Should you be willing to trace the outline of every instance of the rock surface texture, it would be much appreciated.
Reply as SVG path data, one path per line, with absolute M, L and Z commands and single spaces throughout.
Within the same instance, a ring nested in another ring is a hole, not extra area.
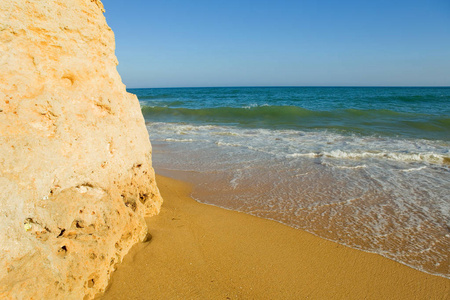
M 116 68 L 114 36 L 103 15 L 103 4 L 97 0 L 64 0 L 46 1 L 2 0 L 0 4 L 0 299 L 90 299 L 106 288 L 111 273 L 132 245 L 146 237 L 147 229 L 144 218 L 158 213 L 162 200 L 156 185 L 151 160 L 151 145 L 137 98 L 127 93 Z

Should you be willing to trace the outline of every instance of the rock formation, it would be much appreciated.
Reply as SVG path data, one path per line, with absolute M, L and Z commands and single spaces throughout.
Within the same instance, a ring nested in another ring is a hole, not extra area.
M 103 4 L 98 0 L 64 0 L 46 1 L 2 0 L 0 4 L 0 287 L 0 299 L 90 299 L 105 289 L 111 273 L 133 244 L 144 239 L 148 231 L 143 217 L 158 214 L 162 200 L 156 185 L 151 160 L 151 145 L 137 98 L 127 93 L 116 68 L 114 36 L 103 15 Z

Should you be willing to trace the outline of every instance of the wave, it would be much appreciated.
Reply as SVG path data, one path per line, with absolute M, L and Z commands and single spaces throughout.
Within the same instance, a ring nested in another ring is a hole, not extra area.
M 164 141 L 171 142 L 194 142 L 194 140 L 192 139 L 179 139 L 171 138 L 167 138 L 165 139 L 164 140 Z
M 436 141 L 424 139 L 407 139 L 396 137 L 384 137 L 353 135 L 343 134 L 320 130 L 303 131 L 299 130 L 276 130 L 260 128 L 256 129 L 241 128 L 227 125 L 198 125 L 175 123 L 151 122 L 147 124 L 153 141 L 187 142 L 185 141 L 207 141 L 221 147 L 232 147 L 238 151 L 245 149 L 258 153 L 264 153 L 272 157 L 285 158 L 329 158 L 333 160 L 347 161 L 352 168 L 357 163 L 388 161 L 404 162 L 411 166 L 415 163 L 430 165 L 440 165 L 447 169 L 450 165 L 450 158 L 449 143 L 441 140 Z
M 355 109 L 321 110 L 311 110 L 296 106 L 273 106 L 265 105 L 261 106 L 231 107 L 197 108 L 197 109 L 178 107 L 154 106 L 142 105 L 142 111 L 145 118 L 154 122 L 186 122 L 214 124 L 230 124 L 249 127 L 280 129 L 331 129 L 340 131 L 364 134 L 401 135 L 412 137 L 449 140 L 448 132 L 450 128 L 450 119 L 444 117 L 422 113 L 415 113 L 399 112 L 387 109 L 369 109 L 361 110 Z
M 447 129 L 450 129 L 450 118 L 438 118 L 437 117 L 436 122 L 442 125 L 443 126 L 447 127 Z
M 386 152 L 381 151 L 377 152 L 374 151 L 370 152 L 351 152 L 339 150 L 328 151 L 321 152 L 299 153 L 289 154 L 288 157 L 324 157 L 346 159 L 350 159 L 357 160 L 374 158 L 379 159 L 385 159 L 398 161 L 411 162 L 425 162 L 435 164 L 450 164 L 450 157 L 444 155 L 433 153 L 408 153 Z
M 194 117 L 204 119 L 224 120 L 231 118 L 244 118 L 247 120 L 254 117 L 261 118 L 267 118 L 285 120 L 291 118 L 299 118 L 322 117 L 332 118 L 365 117 L 369 116 L 376 117 L 421 116 L 425 114 L 417 114 L 398 112 L 385 109 L 362 110 L 352 109 L 329 111 L 315 111 L 295 106 L 271 106 L 267 105 L 257 106 L 235 107 L 221 107 L 194 109 L 188 108 L 174 108 L 151 106 L 143 105 L 142 110 L 145 116 L 163 116 Z
M 446 243 L 449 225 L 449 199 L 448 176 L 450 169 L 450 142 L 397 137 L 349 135 L 323 130 L 277 130 L 262 128 L 244 128 L 232 125 L 155 122 L 148 122 L 147 127 L 155 150 L 155 168 L 169 172 L 177 170 L 182 177 L 201 184 L 195 187 L 194 195 L 199 201 L 247 212 L 261 212 L 258 216 L 271 217 L 290 226 L 304 229 L 323 237 L 353 247 L 375 252 L 422 270 L 448 277 Z

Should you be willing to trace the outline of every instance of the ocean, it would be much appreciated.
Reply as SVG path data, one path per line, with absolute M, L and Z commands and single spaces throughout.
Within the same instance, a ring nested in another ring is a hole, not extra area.
M 449 252 L 450 246 L 450 88 L 390 87 L 229 87 L 225 88 L 188 88 L 128 89 L 138 96 L 153 147 L 153 164 L 157 173 L 190 182 L 194 185 L 192 197 L 198 201 L 274 220 L 350 247 L 379 254 L 422 271 L 450 278 Z

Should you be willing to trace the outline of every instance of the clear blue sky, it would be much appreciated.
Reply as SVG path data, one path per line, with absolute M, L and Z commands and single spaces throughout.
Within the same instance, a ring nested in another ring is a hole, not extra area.
M 209 0 L 103 0 L 106 11 L 105 16 L 116 36 L 116 54 L 119 60 L 118 70 L 127 87 L 251 86 L 309 86 L 313 85 L 388 86 L 450 86 L 450 0 L 380 0 L 376 1 L 284 0 L 229 0 L 225 1 Z

